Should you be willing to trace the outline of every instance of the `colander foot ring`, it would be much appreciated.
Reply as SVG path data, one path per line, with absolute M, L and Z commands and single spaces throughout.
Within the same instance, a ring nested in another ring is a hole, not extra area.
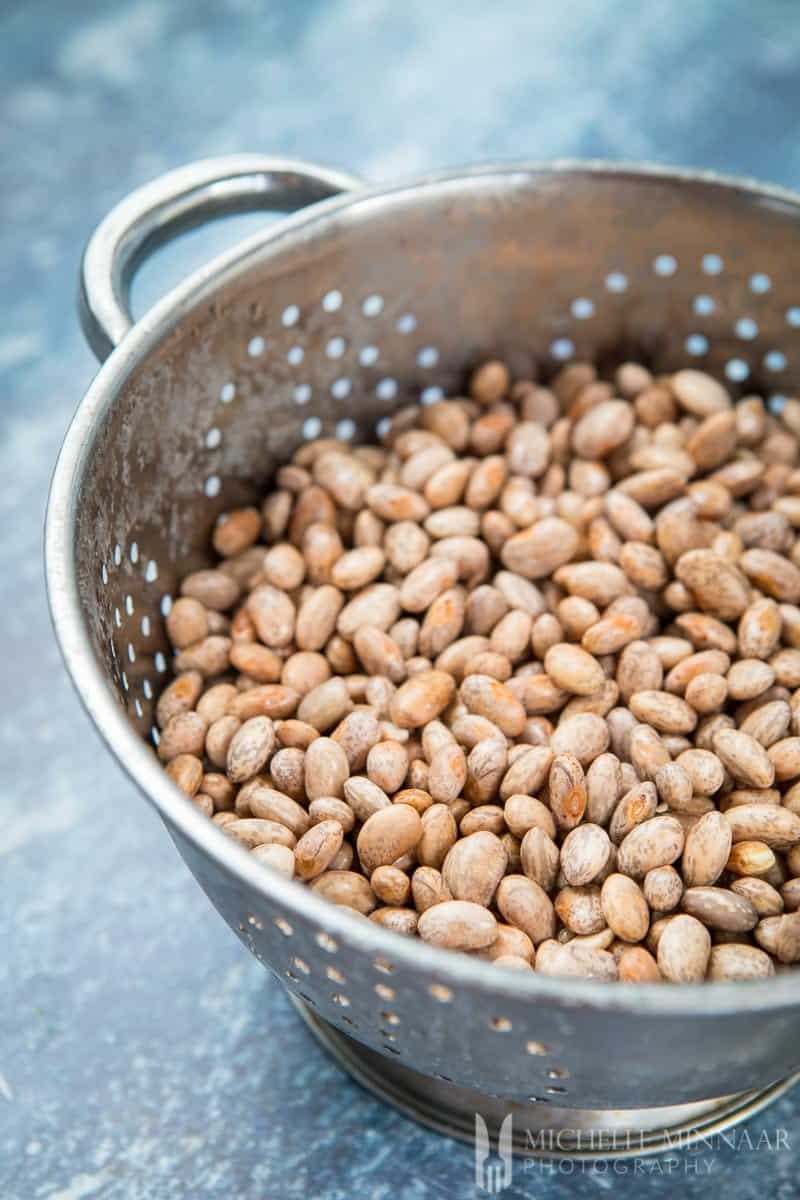
M 513 1150 L 526 1158 L 543 1158 L 587 1161 L 653 1155 L 687 1148 L 703 1139 L 709 1139 L 754 1116 L 800 1081 L 800 1072 L 757 1091 L 748 1091 L 715 1099 L 659 1108 L 615 1110 L 571 1109 L 538 1101 L 528 1102 L 486 1095 L 440 1078 L 427 1076 L 358 1042 L 317 1016 L 306 1004 L 293 996 L 289 997 L 314 1037 L 352 1078 L 372 1094 L 412 1118 L 442 1134 L 475 1144 L 476 1114 L 481 1114 L 493 1139 L 505 1118 L 513 1113 Z

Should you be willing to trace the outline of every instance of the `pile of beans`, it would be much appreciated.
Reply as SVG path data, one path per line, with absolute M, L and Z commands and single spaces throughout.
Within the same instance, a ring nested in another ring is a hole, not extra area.
M 722 384 L 695 369 L 655 378 L 642 364 L 626 363 L 607 382 L 589 362 L 567 365 L 545 386 L 492 360 L 472 373 L 467 396 L 399 410 L 378 446 L 323 439 L 301 445 L 262 504 L 224 514 L 212 533 L 218 566 L 187 575 L 166 620 L 176 675 L 157 701 L 158 753 L 175 785 L 264 865 L 389 929 L 493 960 L 499 967 L 602 980 L 687 982 L 763 978 L 800 961 L 800 402 L 791 398 L 775 416 L 757 395 L 733 402 Z

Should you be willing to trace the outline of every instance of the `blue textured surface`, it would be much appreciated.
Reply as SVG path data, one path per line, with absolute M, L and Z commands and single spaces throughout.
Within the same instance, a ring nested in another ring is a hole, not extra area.
M 121 0 L 116 4 L 7 0 L 0 15 L 0 331 L 0 616 L 3 657 L 0 745 L 5 780 L 0 799 L 0 1197 L 4 1200 L 178 1200 L 302 1200 L 423 1200 L 474 1195 L 471 1150 L 424 1131 L 366 1096 L 329 1062 L 294 1016 L 279 986 L 231 936 L 189 876 L 159 823 L 101 748 L 67 683 L 48 625 L 40 566 L 40 531 L 48 476 L 66 423 L 95 369 L 72 315 L 78 253 L 93 225 L 122 194 L 169 167 L 198 156 L 242 150 L 270 151 L 336 163 L 376 180 L 449 164 L 505 157 L 598 156 L 695 164 L 800 185 L 800 153 L 795 118 L 800 100 L 800 22 L 788 4 L 737 0 L 722 4 L 575 0 L 570 4 L 349 0 L 262 4 L 245 0 Z M 715 1149 L 623 1171 L 519 1169 L 508 1195 L 660 1197 L 796 1198 L 800 1098 L 782 1102 L 749 1126 L 753 1141 L 765 1130 L 774 1149 Z M 200 236 L 144 271 L 139 306 L 242 230 L 237 227 Z M 781 1129 L 791 1148 L 774 1150 Z

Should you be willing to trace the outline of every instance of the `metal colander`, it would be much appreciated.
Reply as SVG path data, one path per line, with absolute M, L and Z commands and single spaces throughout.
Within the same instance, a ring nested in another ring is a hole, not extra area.
M 458 393 L 468 370 L 486 356 L 505 358 L 517 375 L 590 356 L 606 366 L 635 357 L 659 372 L 692 363 L 725 379 L 735 394 L 758 390 L 775 406 L 800 383 L 800 197 L 779 190 L 687 172 L 575 163 L 486 167 L 369 191 L 347 175 L 299 163 L 243 156 L 204 162 L 171 173 L 120 203 L 91 238 L 82 267 L 81 306 L 87 337 L 102 358 L 116 345 L 75 415 L 55 470 L 47 521 L 47 580 L 56 631 L 77 690 L 112 751 L 159 811 L 188 866 L 238 937 L 289 989 L 318 1033 L 360 1079 L 423 1118 L 457 1134 L 471 1130 L 476 1108 L 490 1116 L 514 1110 L 531 1129 L 569 1130 L 557 1149 L 583 1153 L 577 1130 L 637 1130 L 637 1150 L 663 1146 L 663 1127 L 716 1128 L 764 1103 L 800 1065 L 800 971 L 749 984 L 614 986 L 498 970 L 490 963 L 401 938 L 265 869 L 221 832 L 172 786 L 148 745 L 155 699 L 169 671 L 163 616 L 183 574 L 208 564 L 211 526 L 225 508 L 254 501 L 300 442 L 320 436 L 370 437 L 400 405 Z M 126 288 L 135 264 L 157 241 L 223 213 L 253 208 L 291 210 L 311 207 L 249 239 L 191 277 L 132 326 Z

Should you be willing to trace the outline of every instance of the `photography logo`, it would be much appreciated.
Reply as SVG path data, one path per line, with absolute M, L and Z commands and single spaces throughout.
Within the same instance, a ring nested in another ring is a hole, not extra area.
M 476 1112 L 475 1117 L 475 1180 L 477 1188 L 493 1196 L 504 1190 L 511 1184 L 513 1159 L 513 1114 L 507 1114 L 500 1127 L 497 1145 L 497 1155 L 499 1161 L 489 1161 L 491 1156 L 491 1146 L 486 1123 L 481 1115 Z

